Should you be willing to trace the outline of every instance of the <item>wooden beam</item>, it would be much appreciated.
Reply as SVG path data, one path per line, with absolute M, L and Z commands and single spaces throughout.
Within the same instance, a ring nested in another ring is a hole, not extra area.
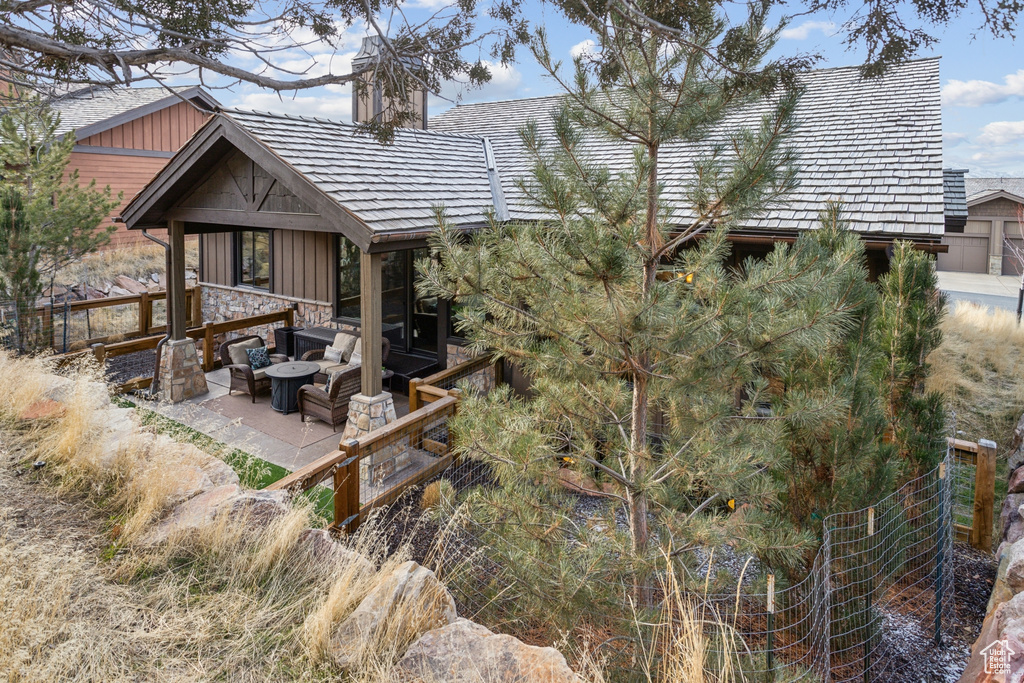
M 380 254 L 369 254 L 364 251 L 360 254 L 361 311 L 360 332 L 360 342 L 362 350 L 361 381 L 361 392 L 364 396 L 371 397 L 379 395 L 382 391 L 382 285 L 381 268 L 382 258 Z
M 186 325 L 185 266 L 185 226 L 182 221 L 168 221 L 169 245 L 169 266 L 167 274 L 167 317 L 170 329 L 170 340 L 176 341 L 185 339 Z
M 971 545 L 987 553 L 993 552 L 993 532 L 995 483 L 997 448 L 994 442 L 982 439 L 978 443 L 978 454 L 975 475 L 976 475 Z

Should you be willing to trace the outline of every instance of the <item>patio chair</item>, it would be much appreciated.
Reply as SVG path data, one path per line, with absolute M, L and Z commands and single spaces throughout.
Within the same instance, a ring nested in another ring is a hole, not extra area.
M 254 348 L 260 348 L 266 345 L 263 339 L 257 335 L 246 335 L 222 343 L 220 347 L 220 356 L 223 367 L 228 369 L 230 374 L 229 396 L 234 389 L 247 392 L 255 404 L 257 392 L 270 387 L 271 379 L 267 377 L 265 368 L 255 369 L 249 366 L 246 350 Z M 270 354 L 270 360 L 274 364 L 288 361 L 288 357 L 281 354 Z
M 325 391 L 323 386 L 313 385 L 305 385 L 299 388 L 297 396 L 300 419 L 304 421 L 307 415 L 316 417 L 332 426 L 332 430 L 336 432 L 336 426 L 347 419 L 349 402 L 352 396 L 360 391 L 361 385 L 361 369 L 359 365 L 342 370 L 331 384 L 330 391 Z
M 305 361 L 316 362 L 320 365 L 321 369 L 314 377 L 314 383 L 325 384 L 330 373 L 344 368 L 348 362 L 352 352 L 342 356 L 342 363 L 332 363 L 324 359 L 324 354 L 326 349 L 316 349 L 307 352 L 301 356 L 301 360 Z M 383 336 L 381 340 L 382 347 L 381 363 L 387 360 L 390 350 L 390 341 Z M 358 333 L 354 332 L 347 332 L 349 334 L 358 338 Z M 357 338 L 356 345 L 361 342 Z

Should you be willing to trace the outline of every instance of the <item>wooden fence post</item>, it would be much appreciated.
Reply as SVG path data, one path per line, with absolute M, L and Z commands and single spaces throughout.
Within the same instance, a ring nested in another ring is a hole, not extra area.
M 421 380 L 418 378 L 409 379 L 408 387 L 409 405 L 409 412 L 414 412 L 420 408 L 418 387 Z
M 340 444 L 340 450 L 347 456 L 343 461 L 334 467 L 333 474 L 334 502 L 334 523 L 336 527 L 352 534 L 358 528 L 360 521 L 359 462 L 359 442 L 355 439 L 350 439 Z
M 140 293 L 138 318 L 139 326 L 139 336 L 148 336 L 151 324 L 152 312 L 152 305 L 149 296 L 149 291 Z
M 209 321 L 204 323 L 203 348 L 203 368 L 204 372 L 211 372 L 214 368 L 215 359 L 214 356 L 214 344 L 213 323 Z
M 201 288 L 198 284 L 190 288 L 191 296 L 191 326 L 195 327 L 201 325 L 203 320 L 203 308 L 202 303 Z
M 105 363 L 106 354 L 105 347 L 104 343 L 96 343 L 91 346 L 92 351 L 95 358 L 101 365 Z
M 975 484 L 973 518 L 970 542 L 973 547 L 988 552 L 992 552 L 996 458 L 996 443 L 982 438 L 978 443 L 978 448 L 975 472 Z

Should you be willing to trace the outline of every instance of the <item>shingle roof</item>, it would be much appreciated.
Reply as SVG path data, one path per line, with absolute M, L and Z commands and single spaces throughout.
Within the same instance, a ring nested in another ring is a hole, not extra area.
M 944 214 L 938 59 L 924 59 L 893 68 L 880 79 L 862 79 L 856 67 L 816 70 L 802 76 L 806 89 L 797 109 L 798 127 L 789 142 L 800 154 L 799 188 L 790 196 L 788 204 L 740 227 L 771 230 L 813 228 L 826 199 L 843 200 L 852 228 L 863 232 L 917 235 L 942 235 Z M 430 120 L 430 129 L 489 137 L 493 144 L 504 190 L 513 218 L 540 217 L 515 186 L 514 179 L 529 174 L 530 166 L 517 132 L 529 119 L 536 119 L 540 133 L 551 135 L 550 113 L 560 104 L 560 96 L 461 105 Z M 687 181 L 692 178 L 693 161 L 705 151 L 692 145 L 676 144 L 665 147 L 661 153 L 667 200 L 677 206 L 681 217 L 685 217 Z M 610 165 L 625 169 L 631 152 L 617 142 L 593 140 L 588 144 Z M 741 126 L 756 125 L 766 106 L 749 108 L 725 122 L 722 132 Z
M 49 99 L 49 106 L 61 116 L 58 134 L 65 134 L 73 130 L 80 131 L 88 127 L 128 113 L 133 110 L 149 106 L 174 96 L 167 88 L 161 87 L 90 87 L 55 96 Z M 178 86 L 169 89 L 182 95 L 191 91 L 199 91 L 195 86 Z M 212 98 L 205 97 L 213 102 Z
M 325 120 L 249 111 L 231 110 L 220 114 L 233 120 L 316 186 L 376 232 L 436 228 L 434 206 L 443 203 L 448 217 L 455 226 L 481 225 L 495 205 L 489 180 L 483 140 L 471 136 L 406 129 L 396 131 L 393 144 L 382 145 L 353 125 Z
M 967 200 L 971 201 L 976 200 L 986 195 L 1002 191 L 1020 197 L 1024 198 L 1024 178 L 975 178 L 967 177 L 965 180 Z
M 947 223 L 959 225 L 966 221 L 968 217 L 968 209 L 966 200 L 965 175 L 968 171 L 964 169 L 943 169 L 943 180 L 945 215 Z

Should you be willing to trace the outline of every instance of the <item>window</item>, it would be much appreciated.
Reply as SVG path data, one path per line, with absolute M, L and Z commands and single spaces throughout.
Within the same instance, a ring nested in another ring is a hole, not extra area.
M 357 320 L 361 317 L 360 300 L 360 250 L 356 245 L 343 236 L 338 236 L 338 294 L 337 317 Z
M 270 232 L 266 230 L 241 231 L 236 235 L 237 253 L 237 284 L 262 289 L 270 289 Z

